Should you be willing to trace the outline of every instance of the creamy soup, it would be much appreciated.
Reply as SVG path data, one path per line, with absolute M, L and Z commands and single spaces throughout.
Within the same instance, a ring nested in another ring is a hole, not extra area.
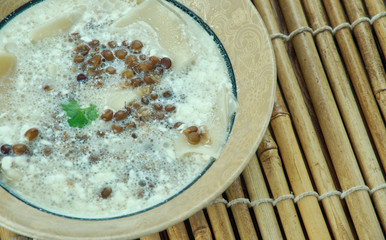
M 46 0 L 29 8 L 7 23 L 0 31 L 0 154 L 1 168 L 0 179 L 3 185 L 17 196 L 39 208 L 61 215 L 85 218 L 100 218 L 121 216 L 143 210 L 163 202 L 184 189 L 202 173 L 214 159 L 218 158 L 226 141 L 230 126 L 230 120 L 236 108 L 229 71 L 219 47 L 211 36 L 191 17 L 169 2 L 158 0 L 133 1 L 125 0 Z

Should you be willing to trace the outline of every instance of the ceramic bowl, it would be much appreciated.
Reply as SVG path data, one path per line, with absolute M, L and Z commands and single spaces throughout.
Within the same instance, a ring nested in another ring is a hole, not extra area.
M 227 188 L 241 173 L 248 163 L 250 158 L 255 152 L 267 128 L 272 111 L 276 84 L 276 73 L 274 55 L 268 33 L 260 16 L 249 0 L 198 0 L 192 1 L 182 0 L 176 4 L 189 14 L 196 17 L 197 21 L 218 37 L 229 58 L 235 81 L 235 88 L 237 95 L 238 107 L 230 134 L 226 144 L 219 158 L 212 163 L 198 179 L 187 188 L 169 200 L 157 206 L 136 214 L 111 219 L 99 220 L 84 220 L 58 216 L 35 208 L 17 198 L 4 189 L 0 187 L 0 225 L 10 230 L 24 235 L 42 239 L 127 239 L 135 238 L 163 230 L 172 225 L 182 221 L 207 206 Z M 30 3 L 25 0 L 1 0 L 0 9 L 0 19 L 3 25 L 10 14 L 15 14 L 15 9 L 27 9 Z

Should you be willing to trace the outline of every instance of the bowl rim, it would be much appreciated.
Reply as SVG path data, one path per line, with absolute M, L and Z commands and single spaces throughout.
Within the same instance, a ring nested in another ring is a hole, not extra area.
M 220 10 L 224 17 L 224 25 L 219 28 L 212 27 L 213 32 L 218 36 L 229 56 L 234 69 L 237 87 L 241 102 L 234 121 L 233 130 L 221 155 L 213 164 L 209 170 L 203 175 L 196 182 L 177 197 L 155 208 L 137 215 L 117 219 L 94 221 L 63 218 L 42 212 L 17 200 L 3 189 L 0 189 L 0 224 L 13 231 L 26 235 L 39 238 L 60 239 L 120 239 L 134 238 L 162 230 L 169 226 L 182 221 L 208 205 L 219 195 L 237 178 L 248 163 L 250 158 L 255 152 L 268 126 L 273 107 L 276 87 L 276 72 L 274 54 L 271 42 L 268 33 L 260 16 L 250 1 L 246 0 L 241 1 L 241 10 L 246 12 L 249 18 L 240 21 L 225 14 L 228 9 L 222 7 L 228 4 L 234 8 L 240 9 L 240 1 L 234 0 L 216 0 L 209 3 L 204 0 L 200 0 L 193 3 L 187 0 L 182 0 L 179 2 L 202 18 L 209 25 L 217 22 L 206 15 L 209 11 Z M 257 55 L 260 60 L 258 68 L 260 72 L 258 82 L 251 81 L 250 76 L 242 72 L 249 68 L 243 65 L 250 62 L 250 49 L 255 49 L 255 44 L 259 44 Z M 235 32 L 227 33 L 227 27 L 233 24 L 233 29 L 240 29 L 250 33 L 252 27 L 256 28 L 257 36 L 261 42 L 251 41 L 246 37 L 242 38 L 243 42 L 229 40 Z M 97 227 L 106 228 L 107 232 L 93 231 Z M 254 95 L 264 93 L 265 99 L 260 99 Z M 141 215 L 140 220 L 134 218 Z M 206 189 L 199 188 L 207 185 Z M 147 223 L 146 227 L 140 226 Z M 251 86 L 245 86 L 248 82 Z M 246 145 L 241 146 L 239 142 Z M 254 107 L 259 108 L 258 112 Z M 42 222 L 43 218 L 47 222 Z M 236 47 L 232 45 L 236 43 Z

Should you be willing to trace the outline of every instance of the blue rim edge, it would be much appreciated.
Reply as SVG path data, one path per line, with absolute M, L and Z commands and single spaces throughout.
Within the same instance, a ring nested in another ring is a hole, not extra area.
M 170 197 L 165 200 L 145 209 L 131 213 L 123 215 L 111 217 L 99 218 L 90 218 L 74 217 L 56 213 L 50 211 L 40 207 L 23 199 L 16 193 L 5 185 L 4 182 L 0 181 L 0 186 L 13 196 L 26 204 L 39 210 L 60 217 L 78 220 L 91 221 L 102 221 L 123 218 L 139 214 L 148 211 L 157 207 L 171 200 L 179 195 L 195 183 L 212 165 L 216 159 L 212 158 L 210 162 L 201 173 L 200 175 L 195 178 L 192 182 L 187 185 L 182 189 Z M 234 73 L 231 62 L 227 53 L 221 42 L 217 36 L 207 24 L 196 14 L 191 10 L 182 4 L 174 0 L 163 0 L 171 3 L 180 9 L 187 14 L 192 18 L 211 36 L 218 47 L 225 62 L 227 67 L 229 77 L 231 81 L 232 85 L 232 92 L 237 101 L 237 90 L 235 78 Z M 31 7 L 45 0 L 31 0 L 31 1 L 23 5 L 11 13 L 0 22 L 0 30 L 10 21 L 19 14 Z M 233 125 L 236 113 L 231 117 L 228 134 L 226 140 L 227 141 L 232 130 Z

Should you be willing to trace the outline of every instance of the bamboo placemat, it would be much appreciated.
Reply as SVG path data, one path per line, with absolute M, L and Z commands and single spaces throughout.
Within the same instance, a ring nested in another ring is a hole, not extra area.
M 385 239 L 386 223 L 386 187 L 385 180 L 386 158 L 386 81 L 385 71 L 386 39 L 386 8 L 384 0 L 252 0 L 262 17 L 271 36 L 277 62 L 278 84 L 274 109 L 269 128 L 256 154 L 242 174 L 230 187 L 209 206 L 186 220 L 159 233 L 141 239 L 321 239 Z M 0 240 L 25 238 L 0 228 Z

